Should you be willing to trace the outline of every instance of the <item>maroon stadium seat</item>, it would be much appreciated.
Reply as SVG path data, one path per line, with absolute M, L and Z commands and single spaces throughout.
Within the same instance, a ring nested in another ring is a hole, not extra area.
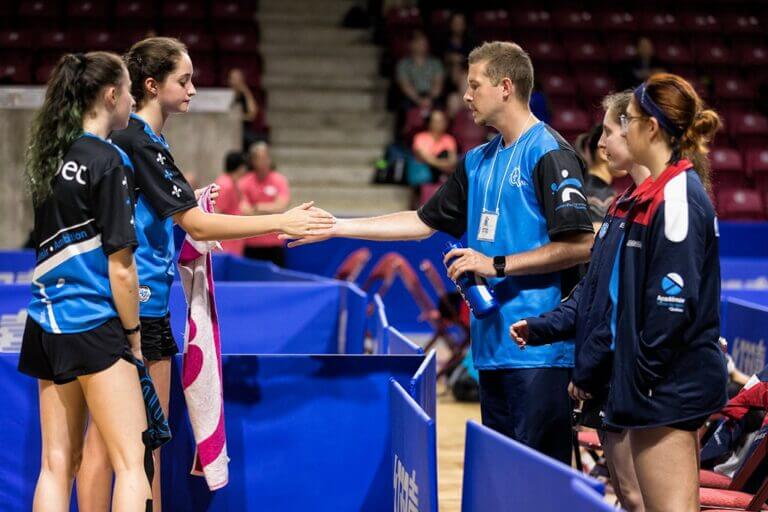
M 218 80 L 219 75 L 216 60 L 209 55 L 203 54 L 201 55 L 195 55 L 193 63 L 194 67 L 193 84 L 198 87 L 207 87 L 219 85 Z
M 566 52 L 572 62 L 577 65 L 585 63 L 591 63 L 607 61 L 607 55 L 603 47 L 599 43 L 592 41 L 581 41 L 576 40 L 572 43 L 566 42 Z
M 602 98 L 608 94 L 616 91 L 616 85 L 613 77 L 606 73 L 577 73 L 576 78 L 580 90 L 583 96 L 590 100 L 598 98 Z
M 753 149 L 762 149 L 768 147 L 768 120 L 765 116 L 749 111 L 745 112 L 736 112 L 731 114 L 728 118 L 730 129 L 730 133 L 738 147 L 743 151 Z
M 129 0 L 125 1 L 116 2 L 115 15 L 116 19 L 123 23 L 127 20 L 147 20 L 155 18 L 158 14 L 155 7 L 155 2 L 148 0 Z
M 742 66 L 759 67 L 765 68 L 768 64 L 768 46 L 756 42 L 739 45 L 737 50 L 739 62 Z
M 553 12 L 552 17 L 553 23 L 556 28 L 565 32 L 582 31 L 594 31 L 597 27 L 597 21 L 592 13 L 585 10 L 573 9 L 567 10 L 558 10 Z
M 561 45 L 556 41 L 549 39 L 537 39 L 526 40 L 521 43 L 523 47 L 529 54 L 534 63 L 545 62 L 565 62 L 567 59 L 564 51 Z
M 32 81 L 30 69 L 28 61 L 16 58 L 12 59 L 4 59 L 0 59 L 0 84 L 28 84 Z
M 215 47 L 212 36 L 208 32 L 196 30 L 198 31 L 181 31 L 177 33 L 170 32 L 167 34 L 176 37 L 187 46 L 193 56 L 197 58 L 200 52 L 207 53 L 212 51 Z
M 226 21 L 237 22 L 246 19 L 252 19 L 255 12 L 254 6 L 252 2 L 244 1 L 215 1 L 212 6 L 212 20 L 221 22 Z
M 19 17 L 28 18 L 57 18 L 61 17 L 62 11 L 62 2 L 53 0 L 22 0 L 19 5 L 18 11 Z
M 512 37 L 511 22 L 508 11 L 500 9 L 498 10 L 479 11 L 475 13 L 473 26 L 477 37 L 480 41 L 497 40 L 508 40 Z
M 392 8 L 388 10 L 385 20 L 387 30 L 392 30 L 401 32 L 406 30 L 410 30 L 422 27 L 422 21 L 419 9 L 415 7 L 409 8 Z
M 254 54 L 259 52 L 257 37 L 253 34 L 248 32 L 223 32 L 217 35 L 217 43 L 219 48 L 222 52 L 233 53 Z
M 27 30 L 5 30 L 0 32 L 0 47 L 4 50 L 31 49 L 38 47 L 37 37 L 36 33 L 33 38 L 33 33 Z
M 647 33 L 677 33 L 681 28 L 675 15 L 667 12 L 650 11 L 640 15 L 640 25 L 643 31 Z
M 764 194 L 768 193 L 768 149 L 755 149 L 746 152 L 746 168 L 754 180 L 756 185 L 763 195 Z
M 83 45 L 90 50 L 114 51 L 122 53 L 126 51 L 130 46 L 135 41 L 123 36 L 122 33 L 108 30 L 90 30 L 83 33 Z
M 554 111 L 551 124 L 553 128 L 559 132 L 567 141 L 572 142 L 578 134 L 585 132 L 590 129 L 590 120 L 588 114 L 579 109 L 571 108 L 561 108 Z
M 484 128 L 476 125 L 471 113 L 468 109 L 461 109 L 454 118 L 450 132 L 454 135 L 457 140 L 459 146 L 462 153 L 466 152 L 470 149 L 485 142 L 486 138 L 486 132 Z
M 410 142 L 415 135 L 425 129 L 426 124 L 425 111 L 419 107 L 414 107 L 409 109 L 405 113 L 402 131 L 404 139 Z
M 553 28 L 552 23 L 552 16 L 549 11 L 542 9 L 527 9 L 520 12 L 516 12 L 512 20 L 512 25 L 519 30 L 540 34 Z
M 72 32 L 56 30 L 50 31 L 43 31 L 39 36 L 37 40 L 39 49 L 61 52 L 79 50 L 82 46 L 80 31 Z
M 622 63 L 633 59 L 637 56 L 636 41 L 632 38 L 625 38 L 617 37 L 607 46 L 608 58 L 615 63 Z
M 62 54 L 44 54 L 38 61 L 33 71 L 33 82 L 40 84 L 46 83 L 50 77 L 51 73 L 59 60 Z
M 567 97 L 571 98 L 576 96 L 576 89 L 573 77 L 565 74 L 554 73 L 550 73 L 540 78 L 543 90 L 550 100 L 555 97 Z
M 709 43 L 707 44 L 699 44 L 694 48 L 697 62 L 701 66 L 710 66 L 714 65 L 721 66 L 723 65 L 732 66 L 734 63 L 732 59 L 731 53 L 726 45 L 718 43 Z
M 753 83 L 741 79 L 736 76 L 729 75 L 727 76 L 713 76 L 715 84 L 714 90 L 716 99 L 719 105 L 734 108 L 750 108 L 756 95 L 755 87 Z
M 599 18 L 600 18 L 602 30 L 606 31 L 615 32 L 619 35 L 625 35 L 635 31 L 637 27 L 637 18 L 634 13 L 627 11 L 615 11 L 611 12 L 602 13 Z
M 714 148 L 710 154 L 710 159 L 713 172 L 713 182 L 717 190 L 744 187 L 746 184 L 746 170 L 742 160 L 741 155 L 737 150 L 729 148 Z
M 740 14 L 728 14 L 723 17 L 722 24 L 723 30 L 727 33 L 734 35 L 738 35 L 759 34 L 764 35 L 766 32 L 765 24 L 755 15 Z
M 748 189 L 738 188 L 736 189 L 725 189 L 717 191 L 718 216 L 723 219 L 742 220 L 758 220 L 762 219 L 764 214 L 763 201 L 759 191 L 752 189 Z
M 713 14 L 705 14 L 689 12 L 685 13 L 680 13 L 680 19 L 681 25 L 686 31 L 711 34 L 720 32 L 721 29 L 719 20 L 717 16 Z
M 187 20 L 200 20 L 204 18 L 206 13 L 202 2 L 196 1 L 172 0 L 165 0 L 162 7 L 161 13 L 164 19 Z
M 70 20 L 74 19 L 79 20 L 97 20 L 104 21 L 108 16 L 106 2 L 95 0 L 71 0 L 68 4 L 67 15 Z
M 677 43 L 668 43 L 666 44 L 656 45 L 655 48 L 657 54 L 662 63 L 674 66 L 679 64 L 688 65 L 692 64 L 692 55 L 690 49 L 685 45 Z

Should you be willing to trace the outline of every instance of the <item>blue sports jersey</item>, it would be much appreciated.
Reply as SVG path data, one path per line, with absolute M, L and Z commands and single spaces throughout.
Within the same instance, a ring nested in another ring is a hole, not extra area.
M 137 203 L 136 208 L 136 229 L 139 245 L 136 251 L 136 260 L 139 278 L 140 313 L 142 317 L 162 317 L 168 314 L 170 290 L 175 274 L 174 261 L 175 249 L 173 237 L 173 214 L 183 211 L 196 206 L 194 192 L 175 164 L 164 137 L 153 132 L 152 128 L 138 116 L 133 113 L 127 129 L 111 133 L 111 140 L 126 152 L 134 164 L 134 168 Z
M 109 142 L 87 132 L 74 142 L 63 158 L 61 166 L 52 181 L 52 192 L 44 202 L 35 208 L 35 222 L 33 236 L 36 246 L 36 263 L 32 280 L 32 298 L 28 310 L 30 317 L 49 333 L 77 333 L 94 329 L 117 315 L 112 296 L 108 273 L 108 255 L 127 247 L 134 247 L 137 243 L 133 221 L 134 207 L 130 177 L 131 163 L 126 154 Z
M 582 181 L 584 164 L 569 145 L 553 130 L 544 123 L 539 122 L 522 135 L 518 141 L 504 148 L 500 134 L 490 142 L 470 150 L 457 170 L 431 200 L 419 210 L 420 217 L 427 225 L 459 237 L 466 231 L 469 247 L 489 257 L 514 254 L 536 249 L 566 233 L 592 231 Z M 500 313 L 483 319 L 471 318 L 471 333 L 475 365 L 480 369 L 556 367 L 573 367 L 574 351 L 572 340 L 520 350 L 509 337 L 509 326 L 520 319 L 541 314 L 556 307 L 562 298 L 578 281 L 576 271 L 488 279 L 500 304 Z M 493 240 L 479 240 L 478 236 L 484 211 L 498 214 Z

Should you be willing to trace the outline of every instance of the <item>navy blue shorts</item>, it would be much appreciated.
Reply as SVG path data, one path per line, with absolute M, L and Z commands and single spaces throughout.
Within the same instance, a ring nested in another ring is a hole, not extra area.
M 481 370 L 479 374 L 480 380 L 480 399 L 482 423 L 488 427 L 568 465 L 571 463 L 572 438 L 571 416 L 572 404 L 566 390 L 571 376 L 571 368 L 533 368 L 522 369 Z

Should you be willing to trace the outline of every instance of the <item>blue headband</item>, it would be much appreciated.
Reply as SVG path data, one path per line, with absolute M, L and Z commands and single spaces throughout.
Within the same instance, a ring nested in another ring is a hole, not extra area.
M 633 91 L 635 98 L 644 111 L 656 119 L 661 127 L 667 132 L 673 136 L 678 138 L 682 136 L 685 131 L 671 121 L 663 111 L 652 99 L 646 92 L 646 86 L 644 82 Z

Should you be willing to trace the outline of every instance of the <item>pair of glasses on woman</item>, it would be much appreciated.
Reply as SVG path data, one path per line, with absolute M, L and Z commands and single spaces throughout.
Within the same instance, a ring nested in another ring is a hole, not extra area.
M 643 118 L 643 116 L 633 116 L 625 114 L 621 114 L 619 117 L 621 130 L 622 135 L 626 135 L 630 124 L 632 121 Z

